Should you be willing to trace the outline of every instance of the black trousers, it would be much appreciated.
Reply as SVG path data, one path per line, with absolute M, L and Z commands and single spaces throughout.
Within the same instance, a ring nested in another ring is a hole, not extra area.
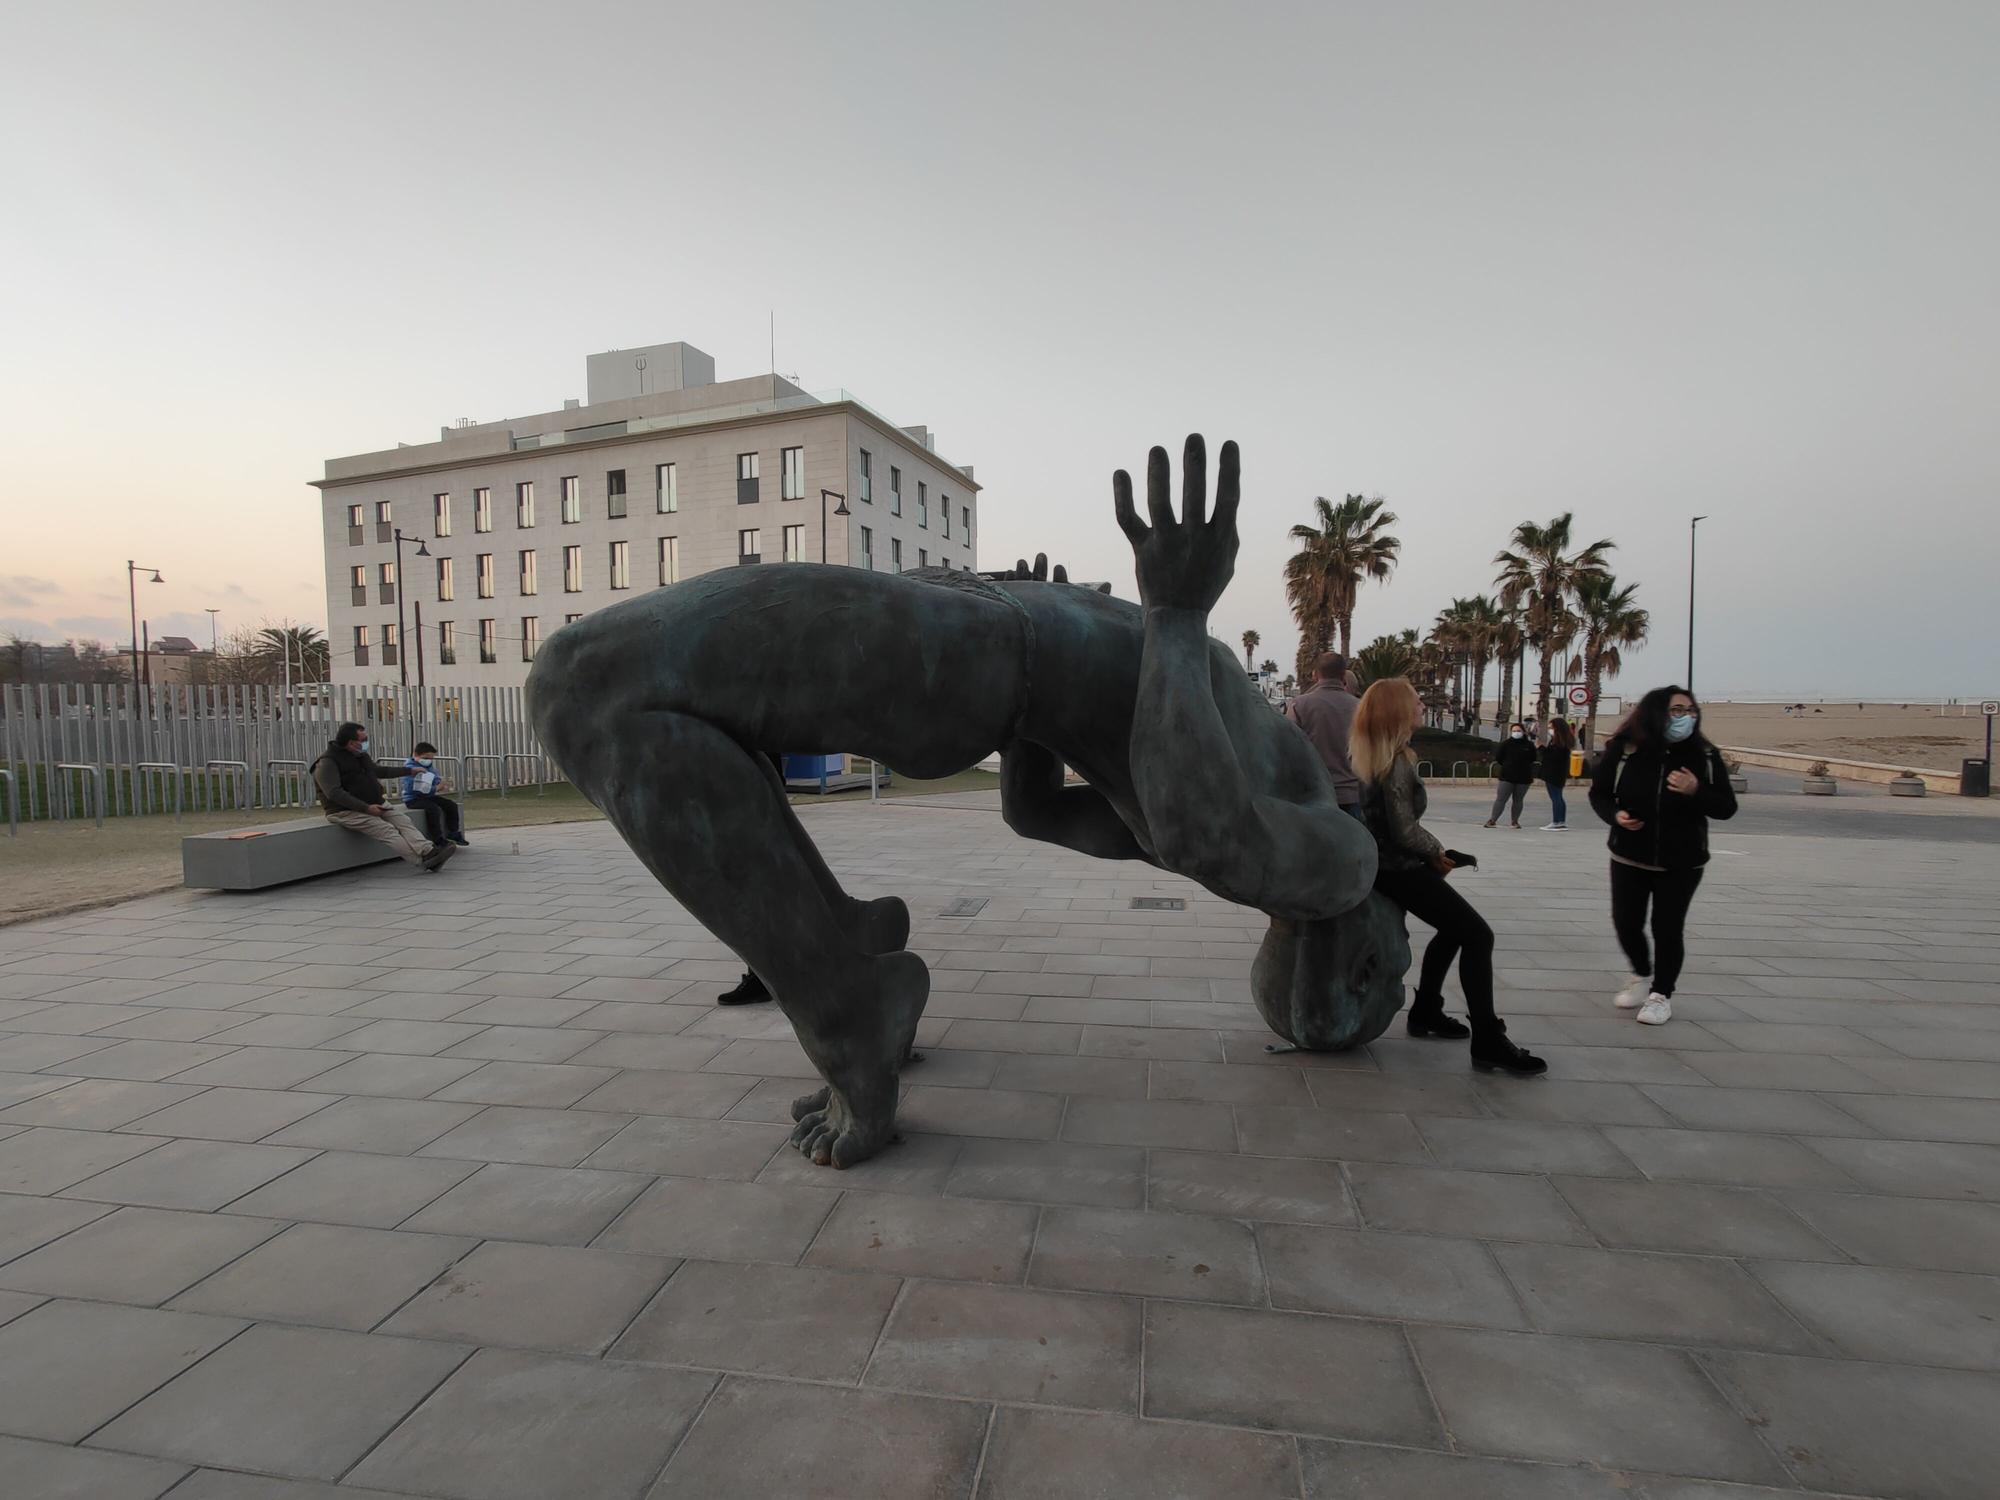
M 1636 976 L 1652 978 L 1652 991 L 1670 998 L 1684 963 L 1684 929 L 1686 916 L 1703 874 L 1702 868 L 1660 871 L 1648 870 L 1614 861 L 1611 865 L 1611 906 L 1615 932 Z M 1649 956 L 1646 927 L 1650 904 L 1653 951 Z
M 1442 1007 L 1442 985 L 1455 958 L 1458 962 L 1460 982 L 1475 1035 L 1494 1029 L 1492 958 L 1495 938 L 1490 927 L 1471 904 L 1448 884 L 1447 878 L 1427 866 L 1408 871 L 1382 871 L 1377 874 L 1376 889 L 1436 932 L 1423 957 L 1418 986 L 1411 1004 L 1412 1014 L 1436 1013 Z
M 461 809 L 455 799 L 431 794 L 416 794 L 405 802 L 408 809 L 421 812 L 425 822 L 428 836 L 435 845 L 452 838 L 462 837 L 463 830 Z

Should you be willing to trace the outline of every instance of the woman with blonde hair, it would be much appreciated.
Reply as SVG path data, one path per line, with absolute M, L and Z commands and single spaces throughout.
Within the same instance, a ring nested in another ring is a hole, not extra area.
M 1547 1063 L 1511 1042 L 1493 1006 L 1493 931 L 1470 904 L 1446 883 L 1454 863 L 1440 842 L 1421 825 L 1428 799 L 1409 744 L 1422 711 L 1418 697 L 1408 680 L 1397 678 L 1374 682 L 1363 696 L 1351 730 L 1350 761 L 1361 783 L 1363 815 L 1378 844 L 1379 857 L 1376 889 L 1435 930 L 1425 954 L 1405 1025 L 1410 1036 L 1449 1039 L 1469 1037 L 1473 1068 L 1530 1077 L 1546 1071 Z M 1457 961 L 1471 1027 L 1444 1014 L 1442 985 L 1455 957 Z

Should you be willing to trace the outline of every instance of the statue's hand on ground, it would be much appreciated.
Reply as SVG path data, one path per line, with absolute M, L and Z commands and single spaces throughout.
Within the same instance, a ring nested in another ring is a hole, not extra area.
M 1012 580 L 1050 581 L 1050 567 L 1046 553 L 1038 553 L 1032 568 L 1026 559 L 1019 559 L 1013 568 L 1000 576 Z M 1052 582 L 1060 583 L 1069 582 L 1065 566 L 1058 564 L 1054 569 Z
M 1151 525 L 1141 521 L 1135 511 L 1130 476 L 1121 469 L 1113 476 L 1116 518 L 1134 549 L 1140 600 L 1149 608 L 1185 609 L 1208 613 L 1231 580 L 1239 542 L 1236 521 L 1240 493 L 1238 448 L 1234 442 L 1224 442 L 1219 458 L 1213 515 L 1207 510 L 1207 469 L 1204 439 L 1197 433 L 1186 440 L 1183 467 L 1182 510 L 1178 520 L 1172 511 L 1170 465 L 1164 448 L 1156 447 L 1150 451 L 1147 475 L 1147 501 Z

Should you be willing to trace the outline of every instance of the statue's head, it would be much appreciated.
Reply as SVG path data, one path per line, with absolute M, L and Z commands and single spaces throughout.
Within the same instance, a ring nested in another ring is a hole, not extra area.
M 1383 1034 L 1403 1004 L 1403 979 L 1411 959 L 1402 909 L 1379 894 L 1371 893 L 1358 906 L 1336 918 L 1297 922 L 1274 917 L 1252 969 L 1253 997 L 1262 1017 L 1274 1032 L 1306 1050 L 1340 1050 L 1359 1046 Z

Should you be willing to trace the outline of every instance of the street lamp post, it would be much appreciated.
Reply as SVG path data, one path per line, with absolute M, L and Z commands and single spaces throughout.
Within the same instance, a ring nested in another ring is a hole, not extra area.
M 851 516 L 851 510 L 847 505 L 843 494 L 824 488 L 821 493 L 822 544 L 821 555 L 821 562 L 830 562 L 828 551 L 828 517 L 826 502 L 829 496 L 839 503 L 831 514 L 843 517 Z
M 1695 587 L 1696 549 L 1696 529 L 1700 520 L 1706 519 L 1705 514 L 1692 517 L 1690 524 L 1689 599 L 1686 689 L 1692 694 L 1694 678 Z
M 136 572 L 149 570 L 152 574 L 151 582 L 157 584 L 165 582 L 157 568 L 142 568 L 128 558 L 128 593 L 131 611 L 133 685 L 135 694 L 140 686 L 140 660 L 139 633 L 136 606 Z
M 219 656 L 218 639 L 218 628 L 217 617 L 219 613 L 219 607 L 208 607 L 204 610 L 211 615 L 211 658 Z
M 401 547 L 406 535 L 397 527 L 393 532 L 396 554 L 396 600 L 398 612 L 398 661 L 401 686 L 408 688 L 408 648 L 405 633 L 403 602 L 404 577 Z M 416 557 L 430 557 L 422 539 L 411 538 L 416 544 Z

